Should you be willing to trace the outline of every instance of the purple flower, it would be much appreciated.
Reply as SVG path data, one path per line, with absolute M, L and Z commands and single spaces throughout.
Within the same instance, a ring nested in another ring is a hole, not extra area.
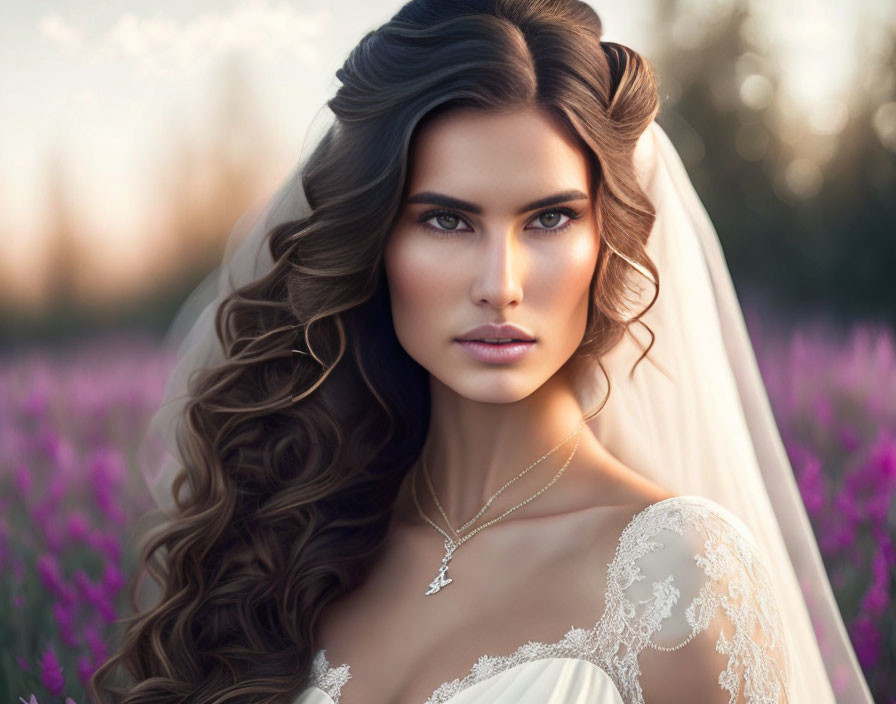
M 107 595 L 114 596 L 126 583 L 126 576 L 111 562 L 106 564 L 102 578 L 102 584 Z
M 86 684 L 92 676 L 96 669 L 91 658 L 87 655 L 82 655 L 77 658 L 76 667 L 80 681 Z
M 31 667 L 26 658 L 20 655 L 16 656 L 16 661 L 19 667 L 24 670 L 28 672 L 32 671 Z
M 102 591 L 88 576 L 81 568 L 74 573 L 73 578 L 77 587 L 78 592 L 83 601 L 95 607 L 99 607 L 103 599 Z
M 90 468 L 91 478 L 95 481 L 116 490 L 122 485 L 127 475 L 125 464 L 120 452 L 108 447 L 104 447 L 96 450 L 93 454 L 90 461 Z
M 85 540 L 89 532 L 89 522 L 85 514 L 81 511 L 74 511 L 68 518 L 67 533 L 70 540 L 80 542 Z
M 76 589 L 67 583 L 63 583 L 59 592 L 57 595 L 59 602 L 69 607 L 74 607 L 77 603 L 77 593 Z
M 37 558 L 36 565 L 39 578 L 46 588 L 55 594 L 60 594 L 63 592 L 62 581 L 56 556 L 46 553 Z
M 52 647 L 48 647 L 44 654 L 40 664 L 41 675 L 41 679 L 44 685 L 51 694 L 57 695 L 61 694 L 64 688 L 65 681 L 62 673 L 62 669 Z
M 75 615 L 73 606 L 59 602 L 55 602 L 52 607 L 52 611 L 56 622 L 60 632 L 60 637 L 66 645 L 73 647 L 77 645 L 77 640 L 74 633 L 74 619 Z
M 125 525 L 127 517 L 118 505 L 118 501 L 115 488 L 106 483 L 105 479 L 93 477 L 93 487 L 94 497 L 97 504 L 104 514 L 117 525 Z
M 112 599 L 104 583 L 96 583 L 89 578 L 83 570 L 77 570 L 74 577 L 79 592 L 84 602 L 89 604 L 96 608 L 103 619 L 107 622 L 112 622 L 116 620 L 117 616 Z
M 103 596 L 97 605 L 97 609 L 105 622 L 110 623 L 114 622 L 117 618 L 117 614 L 113 603 L 107 597 Z
M 88 544 L 96 550 L 106 555 L 108 559 L 114 562 L 118 562 L 121 557 L 121 549 L 118 538 L 111 533 L 105 533 L 98 531 L 93 531 L 88 535 L 87 540 Z
M 79 568 L 73 573 L 72 578 L 81 596 L 87 598 L 92 587 L 91 581 L 84 569 Z
M 875 666 L 880 658 L 881 650 L 881 634 L 873 621 L 867 614 L 863 614 L 853 622 L 850 633 L 857 657 L 863 669 L 867 671 Z
M 106 659 L 107 653 L 106 644 L 96 626 L 89 624 L 83 628 L 83 635 L 92 657 L 94 664 L 98 664 L 102 662 Z
M 861 609 L 871 617 L 879 617 L 883 615 L 889 605 L 890 600 L 889 595 L 890 569 L 891 555 L 893 548 L 888 536 L 884 534 L 872 561 L 872 580 L 862 600 Z

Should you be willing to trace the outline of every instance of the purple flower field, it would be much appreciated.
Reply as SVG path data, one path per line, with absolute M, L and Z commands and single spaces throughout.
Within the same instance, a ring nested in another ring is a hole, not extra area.
M 138 518 L 155 506 L 134 463 L 138 442 L 160 396 L 173 358 L 150 340 L 103 338 L 61 350 L 34 350 L 0 360 L 0 683 L 0 697 L 4 702 L 86 704 L 84 683 L 109 654 L 109 644 L 116 641 L 120 627 L 115 621 L 128 615 L 128 583 L 137 570 L 132 541 Z M 877 702 L 891 702 L 887 695 L 896 691 L 896 599 L 891 598 L 896 565 L 896 345 L 892 332 L 856 326 L 848 336 L 809 326 L 785 333 L 763 330 L 758 315 L 747 316 L 760 367 L 843 617 Z
M 758 361 L 775 415 L 847 629 L 876 701 L 896 703 L 896 544 L 896 365 L 896 347 L 892 330 L 855 327 L 849 335 L 839 334 L 821 323 L 804 326 L 789 336 L 763 330 L 759 315 L 750 315 L 748 321 Z
M 63 351 L 31 351 L 28 355 L 0 363 L 0 567 L 0 623 L 0 683 L 0 697 L 7 702 L 28 701 L 33 692 L 41 704 L 52 702 L 86 702 L 84 684 L 107 656 L 115 619 L 127 614 L 127 579 L 136 572 L 137 555 L 126 551 L 137 517 L 154 505 L 132 460 L 144 427 L 157 402 L 173 359 L 148 341 L 97 339 Z

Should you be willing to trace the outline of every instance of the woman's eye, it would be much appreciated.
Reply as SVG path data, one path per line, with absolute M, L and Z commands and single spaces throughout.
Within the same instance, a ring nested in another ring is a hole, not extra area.
M 431 212 L 423 214 L 418 221 L 426 228 L 440 233 L 455 232 L 464 232 L 469 230 L 462 227 L 464 223 L 463 219 L 458 215 L 448 212 Z
M 434 216 L 434 218 L 439 226 L 447 230 L 453 230 L 458 228 L 461 221 L 458 216 L 451 214 L 439 214 Z
M 546 211 L 538 215 L 534 220 L 537 221 L 542 225 L 544 229 L 561 229 L 556 227 L 557 225 L 565 214 L 559 210 L 552 210 L 550 211 Z
M 531 222 L 537 224 L 533 229 L 541 229 L 550 232 L 556 232 L 565 230 L 572 225 L 574 221 L 579 219 L 582 215 L 576 211 L 566 207 L 561 207 L 544 211 L 536 216 Z M 565 221 L 561 222 L 562 217 L 566 217 Z M 541 227 L 537 226 L 539 223 Z
M 464 219 L 455 213 L 431 211 L 420 216 L 419 223 L 428 230 L 445 235 L 457 232 L 472 232 L 471 229 L 463 227 L 465 223 Z

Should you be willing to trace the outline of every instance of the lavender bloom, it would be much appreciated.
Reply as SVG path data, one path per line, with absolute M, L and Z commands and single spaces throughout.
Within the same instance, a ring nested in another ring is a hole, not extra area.
M 870 617 L 864 615 L 851 624 L 850 635 L 859 661 L 864 670 L 868 670 L 874 667 L 880 658 L 882 641 L 881 634 Z
M 81 511 L 74 511 L 68 518 L 66 533 L 70 542 L 81 542 L 85 541 L 90 529 L 88 520 L 85 514 Z
M 52 607 L 53 615 L 59 629 L 60 637 L 67 646 L 76 647 L 78 643 L 74 633 L 75 627 L 74 619 L 75 615 L 74 610 L 71 605 L 67 605 L 61 602 L 55 602 Z
M 49 647 L 45 652 L 40 664 L 41 675 L 41 679 L 44 685 L 50 693 L 56 695 L 61 694 L 64 688 L 65 682 L 59 662 L 53 649 Z
M 57 560 L 55 556 L 51 554 L 44 554 L 37 558 L 37 569 L 39 577 L 48 590 L 57 595 L 62 594 L 63 590 L 62 581 Z

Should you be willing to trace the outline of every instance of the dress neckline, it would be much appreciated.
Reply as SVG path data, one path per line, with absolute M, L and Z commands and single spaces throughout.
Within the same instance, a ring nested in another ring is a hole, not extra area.
M 691 501 L 714 504 L 710 499 L 696 495 L 674 495 L 649 504 L 635 513 L 622 530 L 616 542 L 613 558 L 607 565 L 603 611 L 595 623 L 588 627 L 572 626 L 560 640 L 552 642 L 529 641 L 520 645 L 510 652 L 502 655 L 483 654 L 476 660 L 466 673 L 454 679 L 443 682 L 427 698 L 423 704 L 443 703 L 476 684 L 498 675 L 513 666 L 547 657 L 564 657 L 560 655 L 550 655 L 586 643 L 592 634 L 601 632 L 608 615 L 611 594 L 617 587 L 610 578 L 619 561 L 621 547 L 627 537 L 641 521 L 667 503 L 675 501 Z M 317 674 L 312 686 L 328 683 L 335 691 L 335 696 L 330 692 L 326 692 L 334 702 L 338 704 L 340 690 L 351 677 L 349 663 L 332 666 L 326 657 L 326 648 L 316 650 L 314 668 Z

